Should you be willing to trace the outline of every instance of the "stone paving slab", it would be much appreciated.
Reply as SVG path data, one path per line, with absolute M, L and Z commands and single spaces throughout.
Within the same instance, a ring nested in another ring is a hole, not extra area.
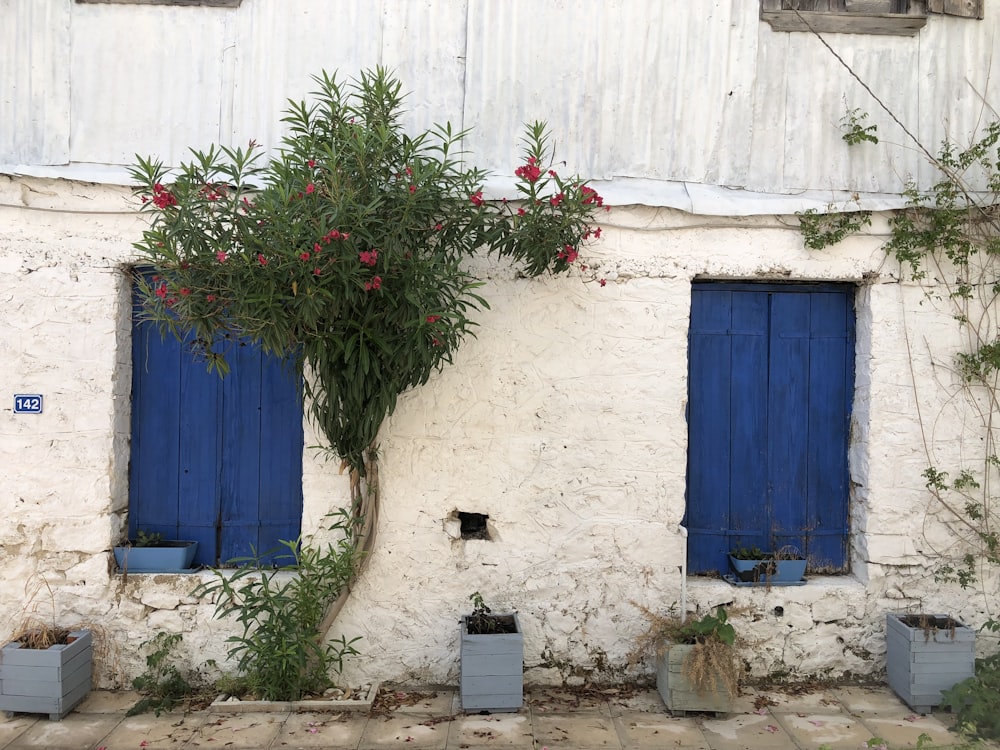
M 800 694 L 791 694 L 763 691 L 763 694 L 773 703 L 767 707 L 771 713 L 842 713 L 844 709 L 836 696 L 824 690 Z
M 600 713 L 610 718 L 612 714 L 611 707 L 607 700 L 596 701 L 590 697 L 582 696 L 570 690 L 561 690 L 557 688 L 530 691 L 525 698 L 525 706 L 529 707 L 533 714 L 558 713 L 556 714 L 581 710 Z
M 60 721 L 42 719 L 34 722 L 23 732 L 16 736 L 3 750 L 86 750 L 93 746 L 115 728 L 123 716 L 114 714 L 88 714 L 71 713 Z
M 362 737 L 360 747 L 369 750 L 381 750 L 385 748 L 407 748 L 415 750 L 446 750 L 451 722 L 432 715 L 408 714 L 394 714 L 388 717 L 375 716 L 369 719 Z
M 290 715 L 280 729 L 272 746 L 284 750 L 293 750 L 297 748 L 354 748 L 358 747 L 368 721 L 367 716 L 352 711 L 341 716 L 332 715 L 328 713 L 299 713 Z
M 587 709 L 566 713 L 533 714 L 532 721 L 534 736 L 538 744 L 552 748 L 572 748 L 572 750 L 599 750 L 622 747 L 613 719 L 607 711 Z
M 847 712 L 865 717 L 874 716 L 902 717 L 912 715 L 912 711 L 889 690 L 866 687 L 845 687 L 832 689 L 829 694 L 841 703 Z
M 806 714 L 797 713 L 793 714 L 778 714 L 773 717 L 789 734 L 794 742 L 804 748 L 818 748 L 825 745 L 829 750 L 859 750 L 873 736 L 871 732 L 859 719 L 846 714 L 818 713 Z
M 874 736 L 883 738 L 892 750 L 907 747 L 916 747 L 920 737 L 923 733 L 930 737 L 929 745 L 948 745 L 955 744 L 958 739 L 957 735 L 949 730 L 946 725 L 934 716 L 923 716 L 910 714 L 904 718 L 865 718 L 864 722 Z
M 784 750 L 796 747 L 790 736 L 780 725 L 772 715 L 752 713 L 730 715 L 726 717 L 703 721 L 701 728 L 710 747 L 714 750 Z
M 675 718 L 664 712 L 662 706 L 658 712 L 624 711 L 615 720 L 619 735 L 625 747 L 637 750 L 668 748 L 684 748 L 684 750 L 710 750 L 710 746 L 696 720 L 688 718 Z
M 160 750 L 183 747 L 204 723 L 206 718 L 205 714 L 195 713 L 186 716 L 182 713 L 166 712 L 157 717 L 152 713 L 126 717 L 106 736 L 101 741 L 101 745 L 110 750 L 141 748 L 145 750 Z
M 483 745 L 494 747 L 514 749 L 531 749 L 535 748 L 530 716 L 523 712 L 491 715 L 456 716 L 451 728 L 449 739 L 449 747 L 475 747 Z
M 141 696 L 138 692 L 129 690 L 114 691 L 104 690 L 92 690 L 84 700 L 75 708 L 75 713 L 84 714 L 114 714 L 118 713 L 123 714 L 138 702 Z
M 189 746 L 193 748 L 207 747 L 214 748 L 226 748 L 226 750 L 256 750 L 270 747 L 289 715 L 271 712 L 258 713 L 220 714 L 209 713 L 204 721 L 189 742 Z
M 39 720 L 34 716 L 19 714 L 10 717 L 6 717 L 4 713 L 0 711 L 0 748 L 6 747 L 11 741 L 25 732 Z

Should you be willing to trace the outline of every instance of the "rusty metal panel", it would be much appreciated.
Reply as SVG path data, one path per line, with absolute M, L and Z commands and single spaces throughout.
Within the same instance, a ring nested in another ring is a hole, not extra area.
M 66 52 L 69 46 L 70 15 L 68 6 L 62 3 L 31 0 L 1 0 L 0 5 L 0 140 L 0 163 L 51 165 L 65 164 L 69 161 L 70 71 Z

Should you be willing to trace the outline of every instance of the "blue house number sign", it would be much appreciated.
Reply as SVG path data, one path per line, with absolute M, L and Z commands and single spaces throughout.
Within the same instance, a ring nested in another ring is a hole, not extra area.
M 42 410 L 43 398 L 41 394 L 14 394 L 14 414 L 41 414 Z

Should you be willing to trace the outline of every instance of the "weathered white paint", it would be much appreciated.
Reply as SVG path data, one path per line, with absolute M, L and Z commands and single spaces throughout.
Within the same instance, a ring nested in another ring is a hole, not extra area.
M 955 552 L 954 519 L 929 501 L 920 472 L 930 463 L 949 467 L 975 444 L 970 423 L 957 409 L 949 363 L 958 336 L 949 315 L 933 308 L 883 257 L 884 216 L 870 233 L 821 252 L 804 249 L 792 212 L 804 208 L 893 208 L 908 177 L 929 185 L 935 176 L 901 130 L 812 34 L 778 34 L 760 20 L 753 0 L 606 2 L 249 0 L 236 9 L 77 4 L 69 0 L 0 0 L 0 144 L 0 384 L 0 499 L 7 520 L 0 530 L 0 637 L 29 612 L 98 629 L 102 684 L 124 684 L 143 667 L 135 646 L 161 629 L 183 633 L 192 665 L 225 655 L 224 639 L 234 629 L 189 595 L 200 576 L 119 577 L 111 572 L 110 546 L 121 536 L 127 504 L 130 367 L 128 292 L 122 272 L 142 225 L 123 185 L 135 151 L 176 164 L 190 147 L 280 141 L 284 99 L 304 96 L 321 67 L 349 76 L 378 63 L 396 69 L 411 93 L 407 122 L 421 129 L 441 120 L 475 128 L 468 142 L 476 164 L 496 169 L 490 195 L 507 195 L 522 121 L 548 119 L 561 161 L 592 177 L 615 206 L 583 277 L 527 281 L 484 261 L 490 309 L 452 367 L 403 399 L 382 434 L 383 513 L 376 552 L 337 626 L 347 636 L 362 634 L 364 656 L 349 665 L 349 678 L 435 683 L 456 680 L 458 619 L 476 589 L 498 607 L 518 607 L 525 630 L 528 682 L 619 678 L 642 619 L 632 602 L 661 609 L 680 599 L 686 451 L 686 346 L 692 278 L 841 280 L 859 284 L 857 366 L 851 465 L 852 574 L 773 591 L 747 590 L 697 578 L 687 582 L 691 609 L 733 601 L 755 673 L 789 669 L 798 674 L 868 672 L 881 668 L 883 613 L 921 607 L 983 621 L 982 600 L 933 582 L 936 554 Z M 997 57 L 997 15 L 980 22 L 934 16 L 914 38 L 828 35 L 830 45 L 921 140 L 932 147 L 947 134 L 963 142 L 1000 97 L 986 61 Z M 303 529 L 313 533 L 348 494 L 335 464 L 306 452 Z M 904 147 L 845 147 L 837 122 L 854 106 L 869 112 L 883 139 Z M 494 541 L 461 541 L 455 532 L 455 510 L 489 513 Z M 10 398 L 14 392 L 43 392 L 47 408 L 42 416 L 13 416 Z
M 868 673 L 882 667 L 884 613 L 920 606 L 982 622 L 982 600 L 933 583 L 934 549 L 950 539 L 948 520 L 929 504 L 920 473 L 927 464 L 914 408 L 918 398 L 925 415 L 943 414 L 930 439 L 943 464 L 958 455 L 962 426 L 937 386 L 956 339 L 951 319 L 921 302 L 923 292 L 899 281 L 880 248 L 881 219 L 873 236 L 857 237 L 822 252 L 805 249 L 792 216 L 720 219 L 633 206 L 617 208 L 605 217 L 605 239 L 588 251 L 590 270 L 581 277 L 527 281 L 487 262 L 489 311 L 482 315 L 479 336 L 462 346 L 455 365 L 404 397 L 382 433 L 383 508 L 377 548 L 333 635 L 363 635 L 362 657 L 350 663 L 348 678 L 447 684 L 456 681 L 458 620 L 476 589 L 497 607 L 517 607 L 525 630 L 528 684 L 641 675 L 649 670 L 626 670 L 625 657 L 644 621 L 632 602 L 663 609 L 680 599 L 686 450 L 686 345 L 690 283 L 695 277 L 841 280 L 858 282 L 858 346 L 852 470 L 852 574 L 773 591 L 736 589 L 716 580 L 690 579 L 687 595 L 692 610 L 733 601 L 740 630 L 753 645 L 745 654 L 756 674 L 787 669 L 797 674 Z M 125 190 L 59 181 L 3 177 L 0 184 L 0 296 L 6 322 L 0 333 L 0 379 L 8 393 L 0 407 L 5 523 L 0 530 L 0 637 L 27 611 L 96 626 L 107 651 L 100 661 L 102 685 L 123 684 L 143 667 L 135 645 L 162 630 L 182 632 L 192 664 L 225 657 L 224 639 L 237 625 L 211 619 L 211 606 L 189 596 L 200 576 L 121 576 L 111 573 L 110 548 L 119 536 L 127 495 L 129 355 L 127 294 L 121 268 L 141 227 Z M 306 451 L 304 531 L 317 531 L 327 511 L 345 502 L 347 492 L 336 465 Z M 493 541 L 456 539 L 454 511 L 489 513 Z M 13 416 L 10 393 L 43 392 L 47 408 L 42 416 Z
M 351 0 L 258 0 L 227 8 L 75 3 L 71 0 L 5 0 L 0 10 L 0 82 L 0 116 L 0 172 L 69 177 L 126 180 L 125 168 L 139 152 L 175 165 L 194 147 L 244 144 L 252 138 L 274 149 L 284 131 L 279 119 L 288 98 L 299 99 L 314 87 L 309 76 L 325 69 L 349 77 L 378 63 L 395 70 L 409 92 L 407 122 L 420 129 L 449 119 L 457 129 L 473 127 L 468 143 L 479 165 L 509 177 L 517 163 L 520 125 L 535 119 L 547 119 L 557 139 L 557 157 L 589 177 L 610 181 L 602 190 L 616 201 L 688 208 L 683 192 L 723 188 L 739 207 L 726 215 L 772 213 L 760 196 L 795 196 L 818 190 L 824 201 L 842 202 L 856 192 L 876 209 L 915 176 L 926 186 L 935 178 L 922 155 L 872 95 L 883 101 L 923 143 L 935 148 L 946 135 L 964 143 L 999 99 L 1000 84 L 987 63 L 1000 53 L 996 13 L 981 21 L 934 15 L 913 38 L 829 33 L 825 41 L 872 89 L 867 93 L 814 34 L 776 32 L 760 19 L 757 0 L 603 2 L 511 0 L 499 3 L 440 0 L 400 3 Z M 845 150 L 838 122 L 854 107 L 869 113 L 883 140 L 905 146 L 891 155 L 868 145 Z

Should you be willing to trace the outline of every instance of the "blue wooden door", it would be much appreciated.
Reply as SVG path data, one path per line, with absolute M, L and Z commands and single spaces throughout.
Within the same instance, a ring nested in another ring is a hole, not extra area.
M 301 459 L 303 446 L 302 413 L 296 377 L 284 363 L 247 344 L 237 344 L 228 355 L 232 371 L 223 378 L 206 370 L 205 364 L 194 359 L 188 347 L 170 337 L 162 338 L 156 327 L 137 318 L 133 326 L 132 437 L 130 471 L 129 534 L 133 538 L 138 530 L 161 533 L 165 538 L 194 539 L 199 542 L 196 563 L 212 565 L 278 548 L 279 540 L 293 540 L 299 536 L 302 504 Z
M 737 544 L 769 548 L 793 545 L 808 557 L 812 571 L 839 572 L 847 570 L 848 502 L 849 488 L 847 458 L 854 363 L 854 288 L 846 285 L 773 285 L 697 283 L 692 289 L 689 359 L 689 446 L 686 524 L 689 532 L 688 566 L 691 573 L 726 572 L 728 551 Z

